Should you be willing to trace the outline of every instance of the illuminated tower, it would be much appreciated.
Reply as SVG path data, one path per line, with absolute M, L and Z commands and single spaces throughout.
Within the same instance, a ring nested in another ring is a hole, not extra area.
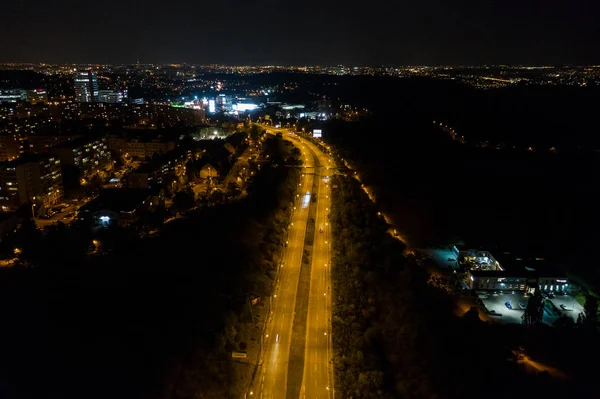
M 96 72 L 89 70 L 85 71 L 79 71 L 75 72 L 74 76 L 75 96 L 76 102 L 99 102 L 99 90 Z

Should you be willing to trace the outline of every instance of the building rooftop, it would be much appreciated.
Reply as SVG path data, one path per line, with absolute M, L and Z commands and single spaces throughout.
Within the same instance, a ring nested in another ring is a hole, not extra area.
M 564 277 L 565 274 L 553 268 L 542 269 L 538 270 L 532 270 L 524 268 L 513 268 L 509 270 L 469 270 L 470 274 L 475 277 L 526 277 L 530 278 L 543 277 Z
M 188 150 L 186 147 L 180 146 L 164 154 L 153 157 L 150 161 L 143 164 L 139 167 L 130 173 L 149 173 L 154 171 L 160 168 L 164 165 L 171 161 L 177 160 L 177 159 L 185 154 Z
M 96 140 L 100 140 L 106 136 L 83 136 L 74 139 L 63 142 L 52 147 L 53 148 L 61 148 L 74 149 L 85 145 Z
M 111 188 L 113 189 L 103 189 L 98 197 L 91 201 L 87 204 L 80 208 L 79 212 L 94 212 L 102 210 L 110 210 L 116 212 L 129 212 L 133 211 L 146 201 L 151 194 L 151 190 L 147 189 Z
M 498 251 L 494 255 L 504 270 L 507 270 L 508 272 L 521 270 L 536 271 L 549 271 L 554 269 L 554 266 L 552 262 L 541 255 L 536 255 Z
M 23 153 L 19 158 L 9 161 L 0 162 L 1 167 L 6 168 L 16 167 L 17 166 L 32 162 L 38 162 L 42 160 L 48 160 L 56 158 L 51 154 L 43 154 Z
M 493 277 L 512 276 L 510 277 L 522 276 L 531 274 L 531 272 L 527 272 L 524 268 L 523 270 L 517 271 L 516 270 L 511 272 L 498 270 L 469 270 L 470 274 L 476 277 Z

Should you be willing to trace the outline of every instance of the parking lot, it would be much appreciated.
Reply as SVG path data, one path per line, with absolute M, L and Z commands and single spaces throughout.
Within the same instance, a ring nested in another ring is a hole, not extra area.
M 555 306 L 559 309 L 561 313 L 566 315 L 572 317 L 575 322 L 577 321 L 578 314 L 584 312 L 583 308 L 577 301 L 574 296 L 566 295 L 559 295 L 554 298 L 549 300 L 554 303 Z M 560 305 L 564 305 L 565 309 L 561 309 Z
M 500 293 L 497 294 L 493 293 L 480 294 L 479 296 L 482 301 L 489 312 L 492 320 L 505 323 L 522 323 L 523 310 L 520 308 L 519 304 L 523 304 L 526 308 L 528 302 L 528 298 L 524 296 L 524 294 L 516 290 L 513 295 L 511 290 L 510 292 Z M 507 308 L 505 304 L 507 302 L 511 302 L 512 310 Z
M 425 248 L 420 251 L 424 253 L 432 258 L 438 266 L 443 269 L 452 268 L 456 268 L 458 264 L 457 263 L 456 257 L 451 250 L 436 248 Z
M 504 323 L 522 323 L 522 316 L 524 311 L 519 304 L 526 308 L 529 298 L 521 292 L 517 291 L 507 291 L 509 292 L 487 293 L 478 295 L 489 312 L 492 320 Z M 551 325 L 563 314 L 572 317 L 576 322 L 578 314 L 584 310 L 574 297 L 567 295 L 559 295 L 552 299 L 547 299 L 556 306 L 547 305 L 544 313 L 543 322 Z M 510 309 L 506 306 L 505 302 L 510 302 L 512 309 Z M 564 305 L 565 309 L 563 310 L 560 305 Z

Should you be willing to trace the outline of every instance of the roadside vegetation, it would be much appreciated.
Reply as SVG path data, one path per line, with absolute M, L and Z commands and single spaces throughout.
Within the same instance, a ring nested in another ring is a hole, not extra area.
M 406 255 L 403 244 L 387 234 L 388 227 L 355 179 L 337 175 L 332 181 L 333 188 L 331 222 L 336 235 L 333 241 L 333 335 L 336 396 L 347 398 L 452 398 L 557 397 L 578 392 L 575 383 L 551 378 L 547 372 L 532 371 L 523 361 L 523 353 L 541 346 L 556 348 L 545 332 L 535 327 L 528 329 L 523 325 L 498 325 L 481 321 L 477 308 L 471 308 L 461 317 L 455 316 L 456 291 L 432 277 L 413 255 Z M 533 346 L 536 339 L 544 343 Z
M 182 218 L 164 225 L 151 237 L 143 239 L 124 230 L 108 231 L 97 243 L 110 249 L 103 251 L 89 251 L 94 244 L 89 236 L 74 227 L 58 226 L 43 234 L 31 226 L 26 226 L 19 236 L 22 266 L 0 270 L 0 300 L 5 304 L 0 335 L 2 350 L 0 368 L 6 371 L 0 378 L 0 397 L 23 398 L 34 397 L 57 398 L 158 398 L 162 399 L 215 398 L 237 398 L 242 397 L 254 364 L 232 362 L 231 351 L 244 351 L 256 344 L 255 331 L 260 331 L 258 316 L 265 305 L 261 299 L 270 294 L 279 261 L 300 171 L 284 165 L 299 163 L 299 154 L 291 145 L 278 138 L 264 138 L 264 161 L 260 164 L 243 200 L 188 211 Z

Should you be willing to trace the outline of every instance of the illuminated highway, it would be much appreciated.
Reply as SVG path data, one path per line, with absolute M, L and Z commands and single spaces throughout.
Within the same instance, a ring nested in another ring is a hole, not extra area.
M 312 190 L 313 180 L 313 173 L 303 173 L 301 179 L 289 230 L 289 234 L 272 301 L 271 313 L 267 325 L 264 341 L 263 362 L 260 371 L 260 378 L 255 384 L 257 396 L 261 398 L 277 399 L 286 397 L 288 362 L 297 291 L 309 209 L 310 197 L 305 194 Z M 309 151 L 301 148 L 304 166 L 310 167 L 314 166 L 314 161 Z
M 330 178 L 334 169 L 328 169 L 333 166 L 333 161 L 316 146 L 307 140 L 301 140 L 311 149 L 318 161 L 319 168 L 315 168 L 315 177 L 318 181 L 318 186 L 316 206 L 315 238 L 313 246 L 310 291 L 308 307 L 306 346 L 303 380 L 301 399 L 324 399 L 333 397 L 333 375 L 331 343 L 331 282 L 330 278 L 331 258 L 330 252 L 331 238 L 331 231 L 329 221 L 329 214 L 331 206 Z
M 307 315 L 306 336 L 296 338 L 305 339 L 304 369 L 302 375 L 300 398 L 333 398 L 333 370 L 331 362 L 331 339 L 330 244 L 331 233 L 328 218 L 331 205 L 330 198 L 329 176 L 333 169 L 327 169 L 334 162 L 311 142 L 295 135 L 287 134 L 284 137 L 296 145 L 302 152 L 303 169 L 288 238 L 272 302 L 271 313 L 267 326 L 264 343 L 263 360 L 259 380 L 255 381 L 253 394 L 260 398 L 283 399 L 294 396 L 294 392 L 288 392 L 288 364 L 295 306 L 297 301 L 298 287 L 313 185 L 313 179 L 318 179 L 315 202 L 316 212 Z M 268 128 L 269 133 L 274 133 L 278 130 Z

